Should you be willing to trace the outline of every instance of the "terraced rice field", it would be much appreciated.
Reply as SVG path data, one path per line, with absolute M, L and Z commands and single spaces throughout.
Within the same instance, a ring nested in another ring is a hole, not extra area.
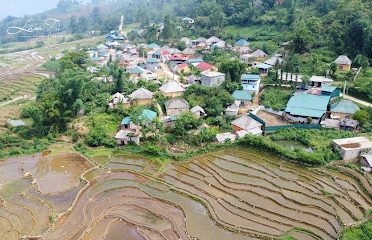
M 62 188 L 55 184 L 59 192 L 64 192 L 64 204 L 54 202 L 49 199 L 61 199 L 52 194 L 51 189 L 39 187 L 43 191 L 41 203 L 52 201 L 51 208 L 65 209 L 75 199 L 70 210 L 61 215 L 55 225 L 46 231 L 48 219 L 40 218 L 45 225 L 39 224 L 38 231 L 25 228 L 14 232 L 7 239 L 21 235 L 40 235 L 45 239 L 182 239 L 230 239 L 234 240 L 251 239 L 279 239 L 287 235 L 299 240 L 325 239 L 337 239 L 343 227 L 366 218 L 366 213 L 372 209 L 372 181 L 370 176 L 365 176 L 353 170 L 341 167 L 337 171 L 323 168 L 309 169 L 285 162 L 266 154 L 240 149 L 231 149 L 202 155 L 188 162 L 176 164 L 171 162 L 164 168 L 143 157 L 130 155 L 114 155 L 103 167 L 95 168 L 82 175 L 87 184 L 77 193 L 81 186 L 75 183 L 74 188 Z M 7 199 L 0 214 L 0 229 L 10 229 L 22 225 L 17 219 L 24 219 L 24 212 L 8 207 L 8 200 L 11 204 L 15 199 Z M 33 207 L 28 201 L 17 201 L 18 206 L 31 212 L 40 207 L 36 203 Z M 35 195 L 35 189 L 23 193 L 24 198 Z M 16 186 L 20 189 L 28 184 L 22 178 Z M 35 177 L 35 172 L 30 170 L 31 175 Z M 70 181 L 62 186 L 71 185 Z M 51 175 L 48 182 L 53 181 Z M 76 178 L 76 174 L 69 179 Z

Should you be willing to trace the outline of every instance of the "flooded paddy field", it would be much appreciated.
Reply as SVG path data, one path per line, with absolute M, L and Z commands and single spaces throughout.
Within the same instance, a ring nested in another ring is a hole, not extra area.
M 0 212 L 0 236 L 7 236 L 3 239 L 18 239 L 23 236 L 38 237 L 35 239 L 108 239 L 137 239 L 141 240 L 184 239 L 227 239 L 231 240 L 262 239 L 280 239 L 284 236 L 290 236 L 296 239 L 337 239 L 344 226 L 363 220 L 372 208 L 372 190 L 371 177 L 341 166 L 337 169 L 317 168 L 306 168 L 286 162 L 269 155 L 250 150 L 232 149 L 201 155 L 187 162 L 173 163 L 161 166 L 141 156 L 125 155 L 112 156 L 103 166 L 91 168 L 90 164 L 78 155 L 63 155 L 53 158 L 38 156 L 25 158 L 9 159 L 0 165 L 0 196 L 2 200 Z M 61 213 L 55 222 L 51 222 L 51 216 Z

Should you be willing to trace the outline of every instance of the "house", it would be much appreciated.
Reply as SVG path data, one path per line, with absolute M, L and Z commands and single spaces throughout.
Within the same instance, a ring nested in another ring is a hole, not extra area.
M 245 47 L 249 46 L 249 42 L 244 39 L 242 39 L 238 40 L 237 42 L 235 42 L 234 46 L 238 48 Z
M 183 54 L 172 54 L 169 59 L 169 62 L 176 64 L 180 64 L 185 63 L 189 60 L 189 56 L 187 56 Z
M 174 80 L 169 80 L 162 86 L 159 89 L 163 96 L 168 97 L 172 97 L 170 98 L 182 96 L 185 90 L 179 82 Z
M 212 71 L 217 71 L 218 69 L 212 65 L 208 63 L 204 62 L 202 62 L 196 65 L 197 70 L 198 68 L 201 72 Z
M 196 53 L 194 49 L 193 51 L 193 49 L 188 47 L 189 48 L 187 48 L 182 51 L 182 55 L 183 54 L 187 56 L 192 56 Z
M 236 139 L 236 135 L 231 133 L 220 133 L 222 134 L 218 134 L 217 133 L 216 138 L 219 143 L 234 142 Z
M 232 95 L 234 99 L 241 102 L 241 105 L 246 106 L 250 104 L 253 98 L 254 93 L 253 91 L 243 90 L 235 90 Z
M 333 97 L 337 97 L 340 96 L 340 89 L 334 86 L 323 86 L 319 89 L 321 90 L 321 95 Z
M 253 51 L 247 46 L 245 47 L 240 47 L 234 50 L 236 51 L 236 52 L 242 55 L 251 53 Z
M 219 49 L 217 48 L 224 49 L 226 46 L 226 42 L 224 41 L 220 41 L 216 43 L 211 45 L 211 49 Z
M 152 57 L 161 61 L 161 62 L 165 62 L 168 61 L 168 60 L 171 55 L 169 51 L 168 50 L 164 50 L 160 49 L 156 51 L 155 51 L 152 56 Z
M 251 54 L 253 58 L 254 58 L 258 61 L 260 61 L 264 59 L 269 55 L 263 51 L 264 50 L 258 49 L 256 50 Z
M 260 88 L 261 79 L 259 75 L 253 74 L 243 74 L 241 78 L 241 83 L 243 87 L 243 90 L 254 92 L 256 94 L 259 92 Z
M 203 37 L 199 37 L 198 39 L 192 40 L 192 45 L 195 46 L 200 45 L 198 44 L 204 43 L 206 46 L 206 41 L 207 39 Z
M 186 61 L 188 62 L 186 63 L 191 64 L 195 66 L 205 61 L 201 58 L 191 58 Z
M 372 172 L 372 154 L 364 154 L 366 155 L 361 155 L 360 158 L 360 164 L 362 165 L 362 169 L 367 172 Z
M 116 135 L 115 137 L 119 145 L 128 144 L 129 142 L 133 142 L 137 144 L 141 143 L 140 142 L 140 138 L 142 137 L 141 128 L 141 127 L 132 122 L 131 118 L 129 117 L 125 117 L 121 122 L 120 126 L 120 130 Z M 157 116 L 157 113 L 147 109 L 144 109 L 141 114 L 138 118 L 139 121 L 144 122 L 144 124 L 149 124 L 154 121 L 154 120 Z
M 308 123 L 310 119 L 310 121 L 315 124 L 319 124 L 321 120 L 325 117 L 331 97 L 330 96 L 310 94 L 306 93 L 301 93 L 303 94 L 298 94 L 291 97 L 287 104 L 284 115 L 286 118 L 294 122 L 303 123 Z
M 259 63 L 261 64 L 257 64 L 256 67 L 257 69 L 258 67 L 261 76 L 267 76 L 268 74 L 269 69 L 273 67 L 272 66 L 264 63 Z
M 129 108 L 130 106 L 130 99 L 125 97 L 124 95 L 118 92 L 116 94 L 112 95 L 111 99 L 108 105 L 111 109 L 115 108 L 120 105 L 121 105 L 125 108 Z
M 129 95 L 129 98 L 135 102 L 136 104 L 141 105 L 146 105 L 152 103 L 153 99 L 153 93 L 150 91 L 144 88 L 140 88 Z
M 315 87 L 330 86 L 333 82 L 333 80 L 329 78 L 322 76 L 313 76 L 310 78 L 311 86 Z
M 160 49 L 161 48 L 158 44 L 154 43 L 152 43 L 146 46 L 146 48 L 147 51 L 156 51 Z
M 191 70 L 188 64 L 184 63 L 180 64 L 177 65 L 177 64 L 173 67 L 173 71 L 179 74 L 186 74 L 190 72 Z
M 239 135 L 241 136 L 245 135 L 243 134 L 245 133 L 240 131 L 245 131 L 246 134 L 258 135 L 262 135 L 263 131 L 262 130 L 263 124 L 262 124 L 256 120 L 247 115 L 243 115 L 243 116 L 231 122 L 232 128 L 233 128 L 235 133 L 239 132 Z
M 359 110 L 360 110 L 359 106 L 355 104 L 355 103 L 351 101 L 346 99 L 343 99 L 331 105 L 330 110 L 331 118 L 334 119 L 350 118 L 353 114 Z
M 189 110 L 189 105 L 187 101 L 181 98 L 175 98 L 177 99 L 172 99 L 165 102 L 165 106 L 166 110 L 168 116 L 177 116 L 185 112 L 188 112 Z
M 195 22 L 195 20 L 189 17 L 186 17 L 182 19 L 183 22 L 189 25 L 193 25 Z
M 223 40 L 221 40 L 217 37 L 215 36 L 213 36 L 211 37 L 206 40 L 206 44 L 210 46 L 218 43 L 222 41 Z
M 235 100 L 232 104 L 225 109 L 225 115 L 228 116 L 236 116 L 238 115 L 241 104 L 242 103 L 238 100 Z
M 130 79 L 135 80 L 142 78 L 149 81 L 151 80 L 155 80 L 157 79 L 157 75 L 150 71 L 145 69 L 138 66 L 133 66 L 135 67 L 128 67 L 127 69 L 127 73 L 129 73 L 130 77 Z
M 150 71 L 155 72 L 156 70 L 160 70 L 161 69 L 160 62 L 158 59 L 154 58 L 150 58 L 146 60 L 146 69 Z
M 225 75 L 224 73 L 216 72 L 208 71 L 210 72 L 205 72 L 201 73 L 201 85 L 209 87 L 217 87 L 221 85 L 225 80 Z
M 343 71 L 350 71 L 351 69 L 352 61 L 345 55 L 341 55 L 334 61 L 337 65 L 338 66 L 338 70 Z
M 285 61 L 280 57 L 278 56 L 274 56 L 272 57 L 264 62 L 264 63 L 269 65 L 273 67 L 276 65 L 281 64 Z
M 359 156 L 372 153 L 372 142 L 369 138 L 365 137 L 352 137 L 354 138 L 337 139 L 332 141 L 333 143 L 334 148 L 339 152 L 343 160 L 350 160 L 357 159 Z
M 192 45 L 192 40 L 186 37 L 182 37 L 180 40 L 180 42 L 184 42 L 186 46 L 187 47 L 191 47 Z
M 197 118 L 203 118 L 207 116 L 207 115 L 204 109 L 198 105 L 194 107 L 189 111 Z

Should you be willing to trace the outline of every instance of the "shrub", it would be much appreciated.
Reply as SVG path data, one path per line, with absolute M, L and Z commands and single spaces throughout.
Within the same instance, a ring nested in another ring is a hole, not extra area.
M 85 138 L 85 140 L 86 144 L 92 147 L 104 146 L 109 147 L 115 147 L 116 145 L 115 139 L 109 136 L 105 133 L 103 129 L 99 128 L 94 128 L 94 129 L 89 132 L 89 133 Z
M 153 145 L 148 145 L 144 147 L 143 150 L 144 153 L 154 156 L 160 156 L 163 151 L 162 150 L 160 147 Z

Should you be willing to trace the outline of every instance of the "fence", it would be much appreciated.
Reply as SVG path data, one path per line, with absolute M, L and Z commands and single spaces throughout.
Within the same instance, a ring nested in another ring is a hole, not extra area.
M 249 113 L 249 116 L 257 121 L 262 124 L 263 124 L 263 131 L 266 135 L 266 133 L 274 132 L 279 130 L 292 128 L 307 129 L 321 129 L 321 125 L 319 124 L 293 124 L 289 125 L 273 126 L 266 126 L 266 122 L 257 116 L 251 113 Z
M 292 125 L 274 126 L 265 126 L 265 133 L 278 131 L 279 130 L 292 128 L 307 129 L 320 129 L 321 127 L 321 125 L 319 124 L 292 124 Z

